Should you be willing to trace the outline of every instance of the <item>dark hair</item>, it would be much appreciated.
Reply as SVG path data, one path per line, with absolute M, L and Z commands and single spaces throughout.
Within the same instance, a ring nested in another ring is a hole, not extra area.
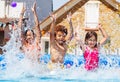
M 33 35 L 34 38 L 35 36 L 35 34 L 33 30 L 29 29 L 27 29 L 26 31 L 25 29 L 24 36 L 24 40 L 26 37 L 26 35 L 28 31 L 31 31 Z
M 55 28 L 55 37 L 58 31 L 65 33 L 67 36 L 67 30 L 65 26 L 61 25 L 57 25 Z
M 30 29 L 28 29 L 24 32 L 24 36 L 26 36 L 27 32 L 30 31 L 34 34 L 32 35 L 35 35 L 34 31 Z
M 93 31 L 89 31 L 86 33 L 85 40 L 85 44 L 87 44 L 86 41 L 93 36 L 95 36 L 95 40 L 97 41 L 97 33 Z M 97 47 L 97 44 L 94 46 Z

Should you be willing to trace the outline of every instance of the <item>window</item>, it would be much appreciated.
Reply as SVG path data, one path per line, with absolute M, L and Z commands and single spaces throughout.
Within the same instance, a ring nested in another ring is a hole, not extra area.
M 0 31 L 0 46 L 3 46 L 4 36 L 4 31 Z
M 49 37 L 41 37 L 41 53 L 42 55 L 46 54 L 50 54 L 50 46 Z
M 49 52 L 49 42 L 47 41 L 45 41 L 45 53 L 48 54 Z
M 86 27 L 90 27 L 94 28 L 98 25 L 99 13 L 99 4 L 97 3 L 87 3 L 85 6 L 85 25 Z

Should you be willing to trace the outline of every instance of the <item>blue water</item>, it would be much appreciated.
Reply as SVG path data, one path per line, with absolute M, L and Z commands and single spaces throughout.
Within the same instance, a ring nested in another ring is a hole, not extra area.
M 66 67 L 63 69 L 47 70 L 43 70 L 47 68 L 47 63 L 48 63 L 50 59 L 50 55 L 46 54 L 40 58 L 40 62 L 44 62 L 46 66 L 42 67 L 41 65 L 39 68 L 40 70 L 41 68 L 44 72 L 29 74 L 31 73 L 26 74 L 23 72 L 22 74 L 21 71 L 16 70 L 18 69 L 16 68 L 15 72 L 14 69 L 13 69 L 11 73 L 14 72 L 14 74 L 6 73 L 7 63 L 4 55 L 0 55 L 0 82 L 120 82 L 120 56 L 116 55 L 100 55 L 99 62 L 99 69 L 94 71 L 91 71 L 89 72 L 84 69 L 83 69 L 85 61 L 82 55 L 81 56 L 73 55 L 66 55 L 64 63 L 64 67 Z M 23 61 L 21 60 L 25 58 L 24 57 L 23 55 L 20 55 L 16 56 L 19 61 Z M 66 68 L 67 63 L 68 64 L 72 65 L 71 66 L 70 68 Z M 12 67 L 11 68 L 15 68 L 13 67 Z M 29 71 L 31 72 L 31 70 Z M 20 74 L 18 73 L 20 72 Z
M 120 82 L 120 79 L 115 78 L 117 79 L 110 79 L 112 78 L 106 79 L 91 79 L 93 78 L 89 79 L 84 79 L 80 77 L 76 79 L 72 78 L 66 78 L 55 76 L 41 76 L 37 77 L 31 76 L 26 76 L 25 78 L 11 79 L 6 79 L 0 80 L 0 82 Z
M 99 60 L 99 66 L 103 67 L 107 66 L 112 67 L 120 67 L 120 56 L 118 55 L 100 55 Z M 66 55 L 64 61 L 64 65 L 70 64 L 71 66 L 76 65 L 74 66 L 78 67 L 83 64 L 85 63 L 85 61 L 83 55 L 77 55 L 79 56 L 73 55 Z M 40 62 L 43 62 L 47 64 L 50 60 L 50 54 L 46 54 L 44 55 L 40 58 Z M 0 55 L 0 63 L 1 61 L 0 66 L 1 68 L 5 68 L 6 64 L 5 60 L 5 56 L 4 55 Z M 24 55 L 22 54 L 18 54 L 17 57 L 18 60 L 20 60 L 24 58 Z
M 64 80 L 56 78 L 44 77 L 29 77 L 31 78 L 27 78 L 18 80 L 0 80 L 0 82 L 120 82 L 119 78 L 118 80 L 116 79 L 112 80 L 114 79 L 104 79 L 100 80 L 102 79 L 96 80 L 87 80 L 73 79 L 64 79 Z

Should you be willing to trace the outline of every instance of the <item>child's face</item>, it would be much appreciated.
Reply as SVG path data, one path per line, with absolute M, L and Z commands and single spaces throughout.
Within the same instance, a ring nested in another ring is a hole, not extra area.
M 31 44 L 32 43 L 34 38 L 33 39 L 33 35 L 32 31 L 28 30 L 26 34 L 26 41 Z
M 87 41 L 88 45 L 90 48 L 94 48 L 97 42 L 95 36 L 90 37 Z
M 65 41 L 65 35 L 66 37 L 65 33 L 64 33 L 60 31 L 59 30 L 56 34 L 56 38 L 55 38 L 57 42 L 61 45 L 63 45 L 63 44 Z

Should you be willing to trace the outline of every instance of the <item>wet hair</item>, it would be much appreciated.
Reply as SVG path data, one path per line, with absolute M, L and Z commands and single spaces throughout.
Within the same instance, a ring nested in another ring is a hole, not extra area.
M 58 31 L 59 33 L 59 31 L 65 33 L 66 36 L 67 34 L 67 30 L 65 26 L 61 25 L 57 25 L 55 28 L 55 37 Z
M 97 33 L 93 31 L 89 31 L 86 33 L 85 40 L 85 44 L 87 44 L 87 40 L 89 39 L 93 36 L 95 36 L 95 40 L 97 41 Z M 94 46 L 97 47 L 97 44 Z
M 24 36 L 26 36 L 27 32 L 30 31 L 34 34 L 32 35 L 35 35 L 34 31 L 30 29 L 28 29 L 24 32 Z
M 25 30 L 24 34 L 24 38 L 26 38 L 26 35 L 28 31 L 31 31 L 33 35 L 34 38 L 35 36 L 35 34 L 33 30 L 29 29 Z

